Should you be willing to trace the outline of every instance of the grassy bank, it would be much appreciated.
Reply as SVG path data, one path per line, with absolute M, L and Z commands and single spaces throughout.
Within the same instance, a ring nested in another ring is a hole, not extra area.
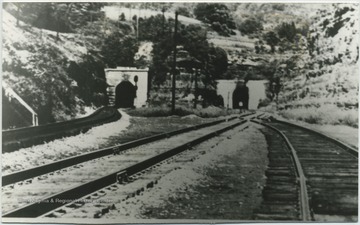
M 325 125 L 323 124 L 338 125 L 344 125 L 356 128 L 358 128 L 358 109 L 341 109 L 334 105 L 325 105 L 318 107 L 313 106 L 311 107 L 304 107 L 282 110 L 277 113 L 287 119 L 293 120 L 297 120 L 305 122 L 312 124 L 318 124 Z
M 176 107 L 175 112 L 176 113 L 172 114 L 171 108 L 166 106 L 155 106 L 153 107 L 148 107 L 133 109 L 132 109 L 126 112 L 131 116 L 144 117 L 165 117 L 173 115 L 180 116 L 195 115 L 204 118 L 211 118 L 230 115 L 233 114 L 239 113 L 239 110 L 228 109 L 215 107 L 200 108 L 196 109 L 188 108 L 182 106 Z

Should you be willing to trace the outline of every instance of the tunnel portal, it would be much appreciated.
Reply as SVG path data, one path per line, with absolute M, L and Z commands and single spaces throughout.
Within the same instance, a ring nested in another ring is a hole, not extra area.
M 117 107 L 128 108 L 131 103 L 131 99 L 133 99 L 133 106 L 137 107 L 141 107 L 146 105 L 148 93 L 148 69 L 139 69 L 132 67 L 118 67 L 116 68 L 111 68 L 105 69 L 106 77 L 106 81 L 108 85 L 107 92 L 109 99 L 109 105 L 116 105 Z M 136 87 L 136 95 L 132 90 L 131 85 Z M 123 84 L 121 83 L 125 80 L 128 80 Z M 120 104 L 121 106 L 117 105 Z
M 249 80 L 246 84 L 249 90 L 249 97 L 248 108 L 251 109 L 257 109 L 260 99 L 266 99 L 265 87 L 267 82 L 269 81 L 266 80 Z M 233 108 L 233 91 L 235 90 L 236 86 L 236 80 L 217 80 L 217 94 L 222 96 L 224 100 L 224 107 L 229 108 Z

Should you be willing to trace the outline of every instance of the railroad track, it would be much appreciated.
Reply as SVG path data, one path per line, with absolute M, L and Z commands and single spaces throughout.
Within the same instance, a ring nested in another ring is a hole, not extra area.
M 61 122 L 44 125 L 23 128 L 8 130 L 2 132 L 2 153 L 16 151 L 16 150 L 45 142 L 51 141 L 58 138 L 75 135 L 88 130 L 92 127 L 111 122 L 115 121 L 121 118 L 121 114 L 115 108 L 107 106 L 99 109 L 89 116 L 77 119 Z
M 150 168 L 206 140 L 246 122 L 246 120 L 236 120 L 232 118 L 186 129 L 159 137 L 139 140 L 138 143 L 133 143 L 126 146 L 117 146 L 111 149 L 102 150 L 100 154 L 93 154 L 90 158 L 82 159 L 77 161 L 71 158 L 71 167 L 63 166 L 59 168 L 55 164 L 51 165 L 46 173 L 38 174 L 32 172 L 30 177 L 28 171 L 23 171 L 14 176 L 15 180 L 8 179 L 7 185 L 2 187 L 3 191 L 2 201 L 3 217 L 6 218 L 29 217 L 38 217 L 69 203 L 74 201 L 75 206 L 77 200 L 85 196 L 102 195 L 96 192 L 106 187 L 111 189 L 111 185 L 118 183 L 128 182 L 129 178 Z M 29 176 L 25 178 L 19 179 L 23 176 Z M 67 188 L 69 184 L 72 188 Z M 51 213 L 47 216 L 51 217 Z
M 198 129 L 203 128 L 217 124 L 222 122 L 229 121 L 236 119 L 235 115 L 234 117 L 229 118 L 215 121 L 185 128 L 170 132 L 155 135 L 128 142 L 126 143 L 98 150 L 76 156 L 71 157 L 61 160 L 28 169 L 12 173 L 2 176 L 2 186 L 4 186 L 27 180 L 37 176 L 40 176 L 46 174 L 87 161 L 106 156 L 111 155 L 115 152 L 119 152 L 122 151 L 155 141 L 166 138 L 183 133 Z M 245 118 L 253 114 L 245 114 L 240 117 Z
M 264 131 L 269 145 L 269 167 L 266 172 L 267 180 L 267 184 L 263 191 L 263 202 L 260 208 L 256 211 L 255 219 L 264 220 L 291 220 L 314 221 L 328 221 L 332 222 L 357 221 L 358 215 L 358 152 L 351 147 L 327 136 L 303 127 L 282 121 L 275 120 L 267 117 L 261 117 L 265 121 L 251 120 L 270 128 Z

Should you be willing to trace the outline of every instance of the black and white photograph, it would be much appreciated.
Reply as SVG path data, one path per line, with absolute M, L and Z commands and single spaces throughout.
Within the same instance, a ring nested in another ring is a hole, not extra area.
M 283 223 L 358 223 L 358 153 L 360 5 L 359 1 L 307 2 L 216 1 L 127 2 L 61 1 L 30 2 L 2 1 L 1 22 L 2 143 L 1 174 L 1 223 L 91 224 L 128 223 L 152 224 Z

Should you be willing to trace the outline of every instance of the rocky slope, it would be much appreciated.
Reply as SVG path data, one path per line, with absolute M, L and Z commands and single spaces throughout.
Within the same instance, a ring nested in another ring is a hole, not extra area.
M 333 4 L 329 10 L 319 10 L 316 14 L 310 27 L 310 45 L 309 52 L 303 53 L 297 61 L 296 71 L 292 71 L 288 74 L 283 76 L 283 90 L 280 92 L 279 101 L 282 106 L 288 108 L 292 108 L 292 112 L 298 111 L 299 114 L 305 113 L 304 108 L 307 108 L 308 114 L 312 114 L 317 117 L 312 119 L 321 119 L 322 116 L 328 117 L 330 111 L 332 115 L 337 114 L 338 119 L 334 118 L 329 119 L 331 123 L 341 123 L 341 120 L 350 120 L 348 125 L 357 126 L 358 103 L 359 45 L 359 9 L 358 5 L 350 4 Z M 291 110 L 286 113 L 291 115 Z

